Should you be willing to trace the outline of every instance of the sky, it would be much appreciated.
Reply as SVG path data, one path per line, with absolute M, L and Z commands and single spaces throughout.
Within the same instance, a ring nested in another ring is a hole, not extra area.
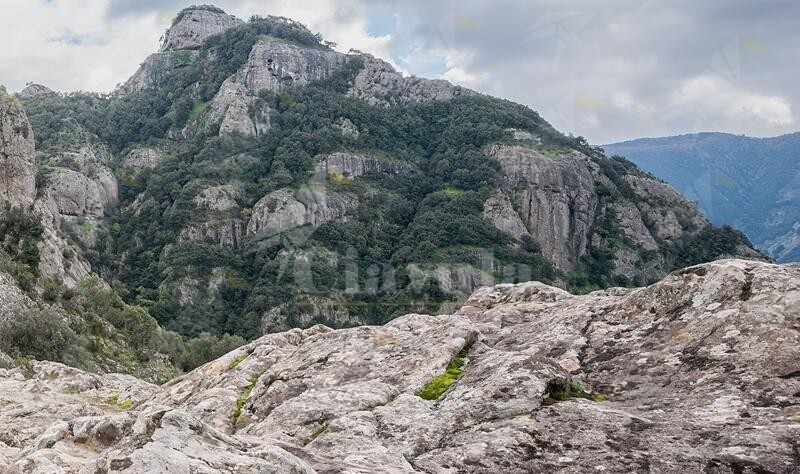
M 531 0 L 335 0 L 216 0 L 214 4 L 241 18 L 272 14 L 294 18 L 338 45 L 343 52 L 353 48 L 387 59 L 404 73 L 431 78 L 443 78 L 478 91 L 528 105 L 562 131 L 584 136 L 595 145 L 635 138 L 713 131 L 771 137 L 800 130 L 800 27 L 800 2 L 793 0 L 714 0 L 703 2 L 692 0 Z M 178 0 L 3 0 L 0 18 L 0 83 L 16 92 L 32 81 L 59 91 L 109 91 L 129 77 L 147 55 L 157 50 L 160 38 L 178 11 L 195 2 Z

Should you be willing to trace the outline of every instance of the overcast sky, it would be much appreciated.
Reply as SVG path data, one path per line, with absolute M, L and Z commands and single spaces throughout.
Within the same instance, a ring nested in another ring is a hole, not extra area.
M 330 1 L 294 0 L 217 0 L 215 4 L 244 19 L 252 15 L 283 15 L 301 21 L 345 51 L 354 48 L 386 58 L 409 74 L 447 79 L 479 91 L 523 103 L 535 109 L 560 130 L 584 136 L 597 144 L 645 136 L 660 136 L 703 131 L 720 131 L 768 137 L 799 130 L 800 104 L 800 2 L 793 0 L 767 1 L 721 0 L 675 0 L 668 2 L 652 0 L 573 1 L 475 0 L 352 0 Z M 195 2 L 175 0 L 3 0 L 0 18 L 0 83 L 16 91 L 32 80 L 60 91 L 86 90 L 109 91 L 129 77 L 148 54 L 158 49 L 159 39 L 178 10 Z

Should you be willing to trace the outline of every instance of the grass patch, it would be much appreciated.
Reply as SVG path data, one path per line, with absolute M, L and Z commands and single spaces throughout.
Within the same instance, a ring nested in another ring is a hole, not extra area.
M 464 192 L 464 190 L 457 188 L 448 186 L 442 191 L 446 196 L 451 197 L 456 197 L 461 196 Z
M 601 394 L 587 391 L 582 383 L 576 379 L 571 380 L 568 390 L 564 385 L 563 381 L 555 379 L 547 383 L 547 395 L 543 401 L 543 406 L 549 406 L 561 401 L 577 398 L 581 398 L 591 400 L 595 402 L 600 402 L 607 401 L 609 398 Z
M 118 409 L 126 411 L 131 409 L 134 405 L 133 401 L 128 399 L 120 400 L 118 394 L 115 394 L 106 399 L 106 404 L 114 406 L 118 408 Z
M 122 410 L 130 410 L 133 406 L 133 401 L 131 400 L 124 400 L 120 402 L 116 405 Z
M 189 115 L 189 121 L 192 122 L 196 121 L 203 115 L 210 105 L 210 102 L 195 101 Z
M 420 397 L 427 400 L 436 400 L 454 383 L 462 376 L 463 372 L 462 368 L 466 362 L 466 358 L 472 345 L 466 345 L 451 361 L 443 374 L 435 376 L 429 381 L 419 390 L 415 394 Z
M 304 446 L 308 445 L 325 432 L 327 431 L 327 425 L 322 425 L 322 426 L 313 432 L 309 437 L 304 440 Z
M 248 356 L 249 355 L 243 355 L 234 359 L 228 366 L 228 370 L 230 370 L 234 369 L 244 361 Z
M 236 408 L 233 413 L 232 416 L 234 423 L 240 418 L 242 410 L 246 402 L 256 385 L 261 374 L 259 374 L 252 377 L 249 381 L 249 383 L 237 399 L 236 404 Z
M 328 177 L 329 182 L 336 185 L 350 185 L 354 184 L 354 180 L 345 176 L 339 171 L 334 168 L 329 170 Z

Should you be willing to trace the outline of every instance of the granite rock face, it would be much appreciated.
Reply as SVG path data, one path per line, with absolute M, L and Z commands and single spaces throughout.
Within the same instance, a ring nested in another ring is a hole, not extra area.
M 122 162 L 122 167 L 128 169 L 136 170 L 153 169 L 157 167 L 163 160 L 163 154 L 158 150 L 152 148 L 142 147 L 138 147 L 131 150 L 125 157 Z
M 117 92 L 123 94 L 129 94 L 144 90 L 156 88 L 165 83 L 175 71 L 194 62 L 199 54 L 198 50 L 209 37 L 222 33 L 245 23 L 217 8 L 205 5 L 187 8 L 179 13 L 173 24 L 167 31 L 162 39 L 160 51 L 147 57 L 133 76 L 120 86 Z
M 0 460 L 9 472 L 168 472 L 179 465 L 202 472 L 617 472 L 798 472 L 797 441 L 800 436 L 800 266 L 737 260 L 724 260 L 680 270 L 648 288 L 603 290 L 579 297 L 536 282 L 482 288 L 451 316 L 407 315 L 382 326 L 334 330 L 321 326 L 267 335 L 160 387 L 113 375 L 100 377 L 49 363 L 35 363 L 31 372 L 0 370 L 0 423 L 7 435 L 0 437 Z M 434 401 L 414 394 L 434 376 L 442 373 L 458 352 L 467 353 L 462 375 Z M 586 398 L 557 395 L 566 386 Z
M 198 219 L 192 224 L 183 229 L 180 235 L 180 240 L 184 241 L 195 240 L 207 240 L 229 247 L 238 248 L 242 242 L 242 238 L 246 230 L 246 224 L 241 217 L 241 209 L 237 201 L 242 195 L 240 189 L 233 185 L 222 185 L 207 188 L 200 192 L 194 199 L 196 210 L 200 215 L 205 215 L 204 219 Z
M 57 159 L 60 166 L 56 167 L 49 179 L 49 194 L 55 206 L 54 208 L 60 215 L 69 216 L 102 218 L 107 211 L 116 207 L 119 201 L 117 180 L 109 167 L 109 155 L 104 146 L 84 145 L 73 150 L 62 153 Z
M 12 276 L 0 271 L 0 330 L 2 330 L 2 325 L 14 317 L 14 312 L 18 309 L 27 306 L 31 304 L 31 300 L 20 290 Z
M 33 132 L 24 110 L 18 100 L 8 94 L 5 88 L 0 87 L 0 207 L 7 205 L 14 207 L 28 208 L 32 205 L 36 195 L 36 166 L 34 160 L 34 137 Z

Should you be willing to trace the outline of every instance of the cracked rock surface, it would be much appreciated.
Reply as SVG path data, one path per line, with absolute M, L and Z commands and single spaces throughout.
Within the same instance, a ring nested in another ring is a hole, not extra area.
M 408 314 L 383 326 L 334 330 L 321 326 L 267 335 L 160 387 L 117 375 L 97 376 L 43 361 L 28 370 L 0 370 L 0 465 L 7 472 L 225 472 L 431 472 L 638 472 L 787 473 L 800 471 L 800 265 L 780 265 L 740 260 L 724 260 L 680 270 L 648 288 L 603 290 L 579 297 L 537 282 L 481 288 L 453 315 Z M 433 377 L 442 373 L 465 346 L 469 348 L 462 375 L 434 401 L 415 395 Z M 570 387 L 570 397 L 556 391 Z

